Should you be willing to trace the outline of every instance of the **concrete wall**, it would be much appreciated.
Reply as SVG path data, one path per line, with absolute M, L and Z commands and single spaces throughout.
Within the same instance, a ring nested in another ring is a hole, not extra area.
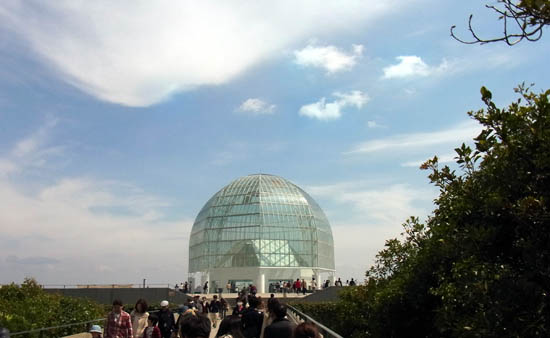
M 101 304 L 112 304 L 113 300 L 120 299 L 125 304 L 134 304 L 139 298 L 143 298 L 151 305 L 158 305 L 163 300 L 167 300 L 171 303 L 178 304 L 182 304 L 186 303 L 187 295 L 169 288 L 80 288 L 58 289 L 50 289 L 48 288 L 44 291 L 54 293 L 58 293 L 64 296 L 67 296 L 79 298 L 87 298 L 95 301 Z
M 302 302 L 314 303 L 316 302 L 337 301 L 339 298 L 339 293 L 343 288 L 344 287 L 335 286 L 331 286 L 331 287 L 321 290 L 320 290 L 305 297 L 300 300 Z

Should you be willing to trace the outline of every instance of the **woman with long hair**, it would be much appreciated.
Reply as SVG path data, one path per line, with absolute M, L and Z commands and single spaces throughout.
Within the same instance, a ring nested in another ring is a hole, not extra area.
M 317 328 L 314 324 L 308 322 L 304 322 L 297 326 L 294 331 L 294 338 L 320 338 L 321 336 Z
M 148 308 L 148 305 L 145 299 L 138 299 L 132 312 L 131 311 L 132 326 L 133 330 L 134 338 L 143 338 L 145 329 L 148 325 L 148 321 L 149 313 L 147 312 Z
M 232 315 L 225 318 L 221 323 L 218 331 L 215 337 L 228 338 L 244 338 L 241 328 L 241 318 L 237 315 Z

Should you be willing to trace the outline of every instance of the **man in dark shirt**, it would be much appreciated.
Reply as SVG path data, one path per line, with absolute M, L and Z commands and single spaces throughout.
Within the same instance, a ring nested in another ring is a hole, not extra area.
M 162 338 L 170 338 L 175 327 L 175 319 L 173 314 L 168 307 L 169 303 L 165 300 L 161 302 L 161 309 L 158 314 L 159 321 L 158 322 L 158 326 L 161 332 Z
M 217 295 L 214 295 L 212 300 L 209 305 L 209 317 L 212 323 L 214 328 L 216 328 L 219 317 L 219 313 L 221 308 L 221 304 L 219 300 Z
M 242 321 L 243 335 L 247 338 L 260 338 L 261 330 L 263 322 L 263 313 L 257 310 L 257 306 L 259 305 L 259 299 L 253 296 L 250 296 L 248 302 L 249 300 L 249 308 L 245 310 L 242 316 L 241 323 Z
M 265 338 L 285 338 L 292 337 L 294 329 L 296 325 L 288 320 L 286 317 L 287 309 L 284 304 L 278 304 L 274 309 L 275 318 L 271 325 L 270 325 L 265 328 L 264 335 Z

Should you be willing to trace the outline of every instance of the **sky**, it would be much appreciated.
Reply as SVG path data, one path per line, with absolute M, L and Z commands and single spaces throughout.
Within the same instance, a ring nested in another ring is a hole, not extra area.
M 26 277 L 36 277 L 41 284 L 140 283 L 144 277 L 151 283 L 176 283 L 187 278 L 188 239 L 195 216 L 210 197 L 234 179 L 257 172 L 283 176 L 308 192 L 324 210 L 333 228 L 337 277 L 362 279 L 386 240 L 400 236 L 403 222 L 410 216 L 429 217 L 438 193 L 418 166 L 436 154 L 443 163 L 453 166 L 454 148 L 476 136 L 481 127 L 466 114 L 482 107 L 479 90 L 482 85 L 492 90 L 495 103 L 502 107 L 518 98 L 512 89 L 524 81 L 538 91 L 550 87 L 549 41 L 546 35 L 537 43 L 464 45 L 449 37 L 450 26 L 457 25 L 456 33 L 467 40 L 467 16 L 474 14 L 473 23 L 481 36 L 496 37 L 503 31 L 495 15 L 479 1 L 394 0 L 380 1 L 138 1 L 5 1 L 0 2 L 0 283 L 20 282 Z

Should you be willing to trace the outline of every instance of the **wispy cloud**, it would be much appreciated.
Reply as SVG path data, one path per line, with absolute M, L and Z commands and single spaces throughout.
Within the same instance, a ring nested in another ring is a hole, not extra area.
M 311 44 L 300 50 L 296 50 L 294 53 L 295 58 L 294 62 L 299 65 L 322 68 L 326 70 L 328 74 L 350 70 L 355 66 L 357 61 L 362 55 L 364 47 L 361 45 L 352 45 L 352 51 L 347 53 L 332 45 L 324 46 L 316 46 Z
M 27 137 L 19 141 L 15 146 L 11 153 L 16 157 L 20 158 L 35 152 L 45 141 L 51 129 L 52 129 L 57 125 L 58 121 L 56 118 L 49 117 L 46 121 L 44 125 L 42 126 L 36 131 Z
M 468 121 L 447 129 L 429 132 L 404 134 L 378 139 L 372 140 L 359 144 L 345 154 L 368 153 L 392 150 L 419 148 L 441 144 L 455 144 L 459 142 L 465 142 L 470 140 L 477 136 L 482 129 L 480 125 L 473 121 Z
M 275 104 L 271 104 L 258 98 L 249 98 L 242 103 L 236 110 L 239 112 L 250 113 L 254 115 L 260 115 L 271 114 L 275 112 L 276 106 Z
M 347 93 L 336 92 L 332 94 L 338 99 L 331 102 L 326 102 L 326 98 L 322 97 L 318 102 L 313 103 L 302 106 L 299 111 L 300 115 L 325 121 L 339 119 L 342 114 L 342 109 L 348 107 L 354 107 L 358 109 L 362 108 L 370 99 L 368 95 L 358 90 Z
M 373 4 L 364 1 L 328 2 L 320 3 L 308 0 L 297 5 L 294 1 L 286 0 L 258 3 L 248 1 L 224 2 L 197 2 L 161 0 L 143 3 L 103 1 L 84 1 L 77 4 L 71 1 L 55 1 L 42 3 L 2 1 L 0 5 L 0 29 L 15 33 L 9 37 L 25 42 L 38 60 L 42 62 L 60 78 L 87 93 L 102 100 L 130 106 L 146 106 L 159 102 L 173 94 L 206 85 L 216 85 L 228 82 L 254 65 L 276 56 L 286 48 L 314 34 L 340 31 L 350 26 L 365 25 L 373 22 L 387 13 L 403 10 L 404 6 L 395 6 L 396 0 Z M 329 61 L 329 69 L 336 70 L 349 66 L 349 61 Z M 330 52 L 321 59 L 332 59 Z
M 395 58 L 399 61 L 397 64 L 386 67 L 383 70 L 384 74 L 382 78 L 386 79 L 416 77 L 425 77 L 433 75 L 441 74 L 449 69 L 449 63 L 444 59 L 439 66 L 429 66 L 418 56 L 413 55 L 411 56 L 399 56 Z
M 367 127 L 371 129 L 380 128 L 385 128 L 386 126 L 380 124 L 374 120 L 370 120 L 368 121 L 367 122 Z
M 315 197 L 327 198 L 341 203 L 352 204 L 357 211 L 360 211 L 363 220 L 372 224 L 397 224 L 398 227 L 410 216 L 425 216 L 427 211 L 414 205 L 415 201 L 429 201 L 433 198 L 431 190 L 427 189 L 416 189 L 406 184 L 391 184 L 385 187 L 371 185 L 360 182 L 342 182 L 337 184 L 306 187 L 307 191 Z
M 429 214 L 436 191 L 430 187 L 419 188 L 403 183 L 388 182 L 382 183 L 376 180 L 353 180 L 329 184 L 304 186 L 305 190 L 317 200 L 323 202 L 324 208 L 331 222 L 335 244 L 335 251 L 338 258 L 337 269 L 340 275 L 361 278 L 366 270 L 374 261 L 376 255 L 383 247 L 387 239 L 398 237 L 403 230 L 402 225 L 406 219 L 412 216 L 417 216 L 423 219 Z M 350 265 L 345 263 L 354 261 L 356 257 L 363 257 L 360 263 Z M 340 211 L 345 209 L 345 214 Z
M 40 158 L 45 166 L 60 159 L 43 149 L 59 147 L 51 144 L 49 134 L 53 132 L 53 124 L 47 121 L 44 127 L 15 144 L 12 149 L 0 158 L 0 163 L 10 163 L 8 174 L 0 175 L 0 225 L 2 233 L 0 245 L 3 249 L 0 255 L 0 283 L 20 280 L 28 274 L 28 265 L 33 266 L 33 275 L 45 282 L 60 282 L 59 276 L 63 274 L 65 282 L 120 281 L 119 273 L 140 278 L 135 271 L 154 270 L 160 279 L 168 280 L 177 277 L 170 272 L 171 268 L 158 266 L 158 257 L 163 256 L 170 265 L 186 263 L 179 257 L 169 258 L 186 246 L 187 242 L 166 242 L 161 239 L 167 236 L 181 236 L 188 235 L 193 221 L 187 219 L 167 220 L 164 211 L 173 204 L 163 198 L 146 192 L 129 182 L 107 180 L 91 177 L 58 177 L 47 182 L 28 180 L 27 171 L 35 162 L 26 160 Z M 136 261 L 132 253 L 141 252 L 145 246 L 155 254 L 143 256 L 143 262 Z M 115 252 L 118 260 L 110 259 Z

